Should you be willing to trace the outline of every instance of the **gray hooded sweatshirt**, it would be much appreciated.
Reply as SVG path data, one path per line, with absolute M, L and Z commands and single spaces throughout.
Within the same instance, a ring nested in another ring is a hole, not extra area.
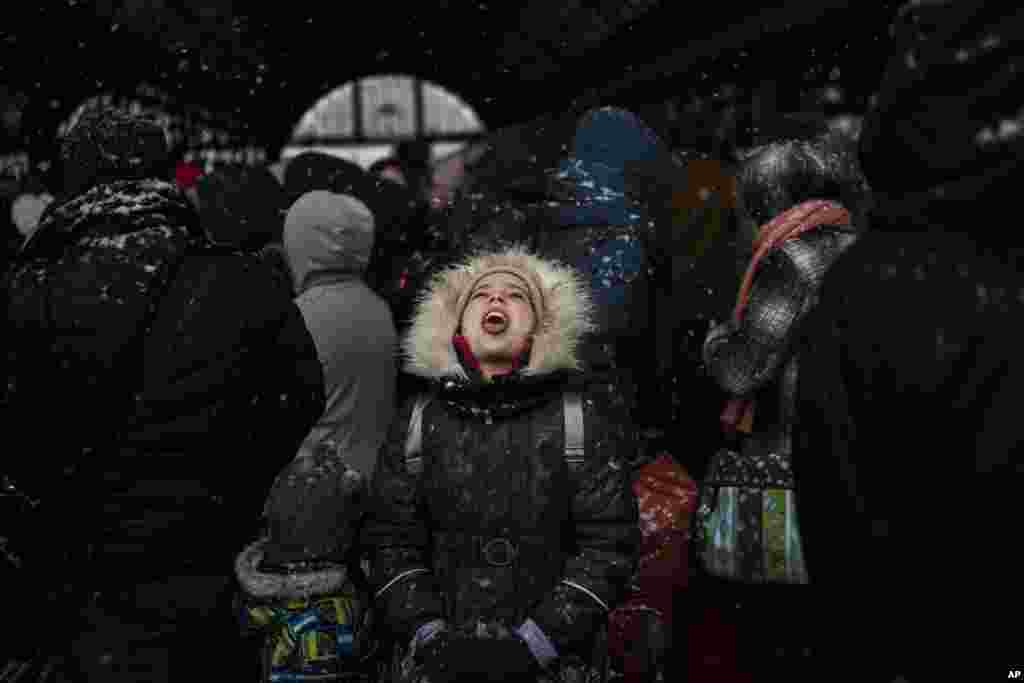
M 349 464 L 367 477 L 371 476 L 378 451 L 394 413 L 397 336 L 392 315 L 385 301 L 370 289 L 362 279 L 374 244 L 374 218 L 368 207 L 352 196 L 314 190 L 300 197 L 288 211 L 284 231 L 285 252 L 298 295 L 296 301 L 315 342 L 323 368 L 327 400 L 325 412 L 303 444 L 303 450 L 313 450 L 328 439 L 336 442 Z

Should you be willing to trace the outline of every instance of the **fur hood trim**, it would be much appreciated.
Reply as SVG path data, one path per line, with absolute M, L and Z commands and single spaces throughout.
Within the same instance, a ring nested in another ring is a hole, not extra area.
M 518 245 L 496 252 L 476 254 L 436 275 L 418 300 L 410 328 L 402 342 L 406 372 L 430 379 L 453 378 L 468 379 L 468 375 L 461 365 L 452 341 L 460 323 L 459 304 L 465 289 L 475 282 L 481 272 L 503 267 L 535 273 L 543 289 L 544 310 L 540 314 L 540 323 L 532 344 L 529 363 L 522 371 L 524 375 L 541 375 L 564 369 L 571 370 L 580 369 L 577 348 L 584 335 L 595 330 L 591 293 L 586 280 L 573 268 L 554 260 L 545 259 Z
M 339 565 L 286 573 L 260 571 L 259 567 L 264 555 L 263 546 L 267 542 L 265 538 L 249 546 L 238 555 L 235 562 L 235 572 L 241 586 L 248 596 L 258 599 L 275 599 L 302 600 L 339 591 L 345 584 L 348 578 L 346 567 Z

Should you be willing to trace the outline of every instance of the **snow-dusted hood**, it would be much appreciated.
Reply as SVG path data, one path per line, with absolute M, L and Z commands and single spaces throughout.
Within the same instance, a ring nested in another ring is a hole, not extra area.
M 402 342 L 406 372 L 430 379 L 454 377 L 465 380 L 469 377 L 460 362 L 452 341 L 461 320 L 460 297 L 481 272 L 503 267 L 536 273 L 541 284 L 545 308 L 540 313 L 539 326 L 532 343 L 529 362 L 521 372 L 526 375 L 537 375 L 579 368 L 577 348 L 584 335 L 594 329 L 592 320 L 593 308 L 589 286 L 575 269 L 552 260 L 546 260 L 518 245 L 503 251 L 476 255 L 436 275 L 418 301 L 410 328 Z
M 350 196 L 323 191 L 313 191 L 305 194 L 297 200 L 289 210 L 286 218 L 284 232 L 284 247 L 297 292 L 302 293 L 317 282 L 338 281 L 363 276 L 368 266 L 374 243 L 374 217 L 369 208 L 362 202 Z

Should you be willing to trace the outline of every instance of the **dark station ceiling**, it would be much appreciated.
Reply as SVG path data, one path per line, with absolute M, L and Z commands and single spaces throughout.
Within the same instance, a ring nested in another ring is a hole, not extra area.
M 44 136 L 85 98 L 107 89 L 131 89 L 145 81 L 186 102 L 199 105 L 246 124 L 252 137 L 270 145 L 281 144 L 301 115 L 321 96 L 343 83 L 371 74 L 404 73 L 437 83 L 465 99 L 492 129 L 579 104 L 603 102 L 661 101 L 693 91 L 712 92 L 721 81 L 773 78 L 797 85 L 843 72 L 848 88 L 862 76 L 868 88 L 879 78 L 888 23 L 896 3 L 778 1 L 745 15 L 736 3 L 682 3 L 665 0 L 474 2 L 243 2 L 239 0 L 44 0 L 7 7 L 0 33 L 0 85 L 28 96 L 30 126 Z

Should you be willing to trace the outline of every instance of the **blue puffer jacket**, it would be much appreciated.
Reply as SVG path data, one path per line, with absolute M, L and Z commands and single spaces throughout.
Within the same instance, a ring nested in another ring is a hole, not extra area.
M 554 229 L 550 231 L 554 242 L 567 242 L 559 255 L 589 276 L 598 313 L 599 335 L 641 335 L 645 332 L 647 300 L 640 281 L 646 274 L 651 252 L 650 239 L 654 233 L 648 215 L 635 199 L 627 195 L 626 177 L 630 164 L 653 163 L 668 156 L 668 152 L 654 132 L 631 112 L 611 107 L 603 107 L 586 113 L 578 124 L 569 156 L 561 161 L 554 178 L 559 203 L 550 216 Z
M 631 112 L 611 107 L 590 110 L 579 122 L 572 144 L 571 155 L 560 163 L 556 177 L 572 184 L 574 205 L 564 207 L 557 213 L 563 225 L 617 224 L 635 225 L 641 216 L 626 198 L 626 169 L 630 163 L 657 161 L 668 153 L 653 131 Z
M 642 274 L 648 256 L 641 236 L 635 234 L 644 229 L 642 213 L 626 194 L 626 169 L 630 163 L 655 161 L 667 153 L 652 130 L 630 112 L 610 107 L 592 110 L 581 119 L 574 138 L 571 156 L 561 162 L 556 177 L 572 184 L 572 205 L 559 207 L 555 215 L 559 226 L 621 226 L 625 229 L 618 239 L 602 241 L 593 250 L 573 264 L 592 275 L 592 283 L 598 306 L 620 306 L 626 303 L 625 285 Z

